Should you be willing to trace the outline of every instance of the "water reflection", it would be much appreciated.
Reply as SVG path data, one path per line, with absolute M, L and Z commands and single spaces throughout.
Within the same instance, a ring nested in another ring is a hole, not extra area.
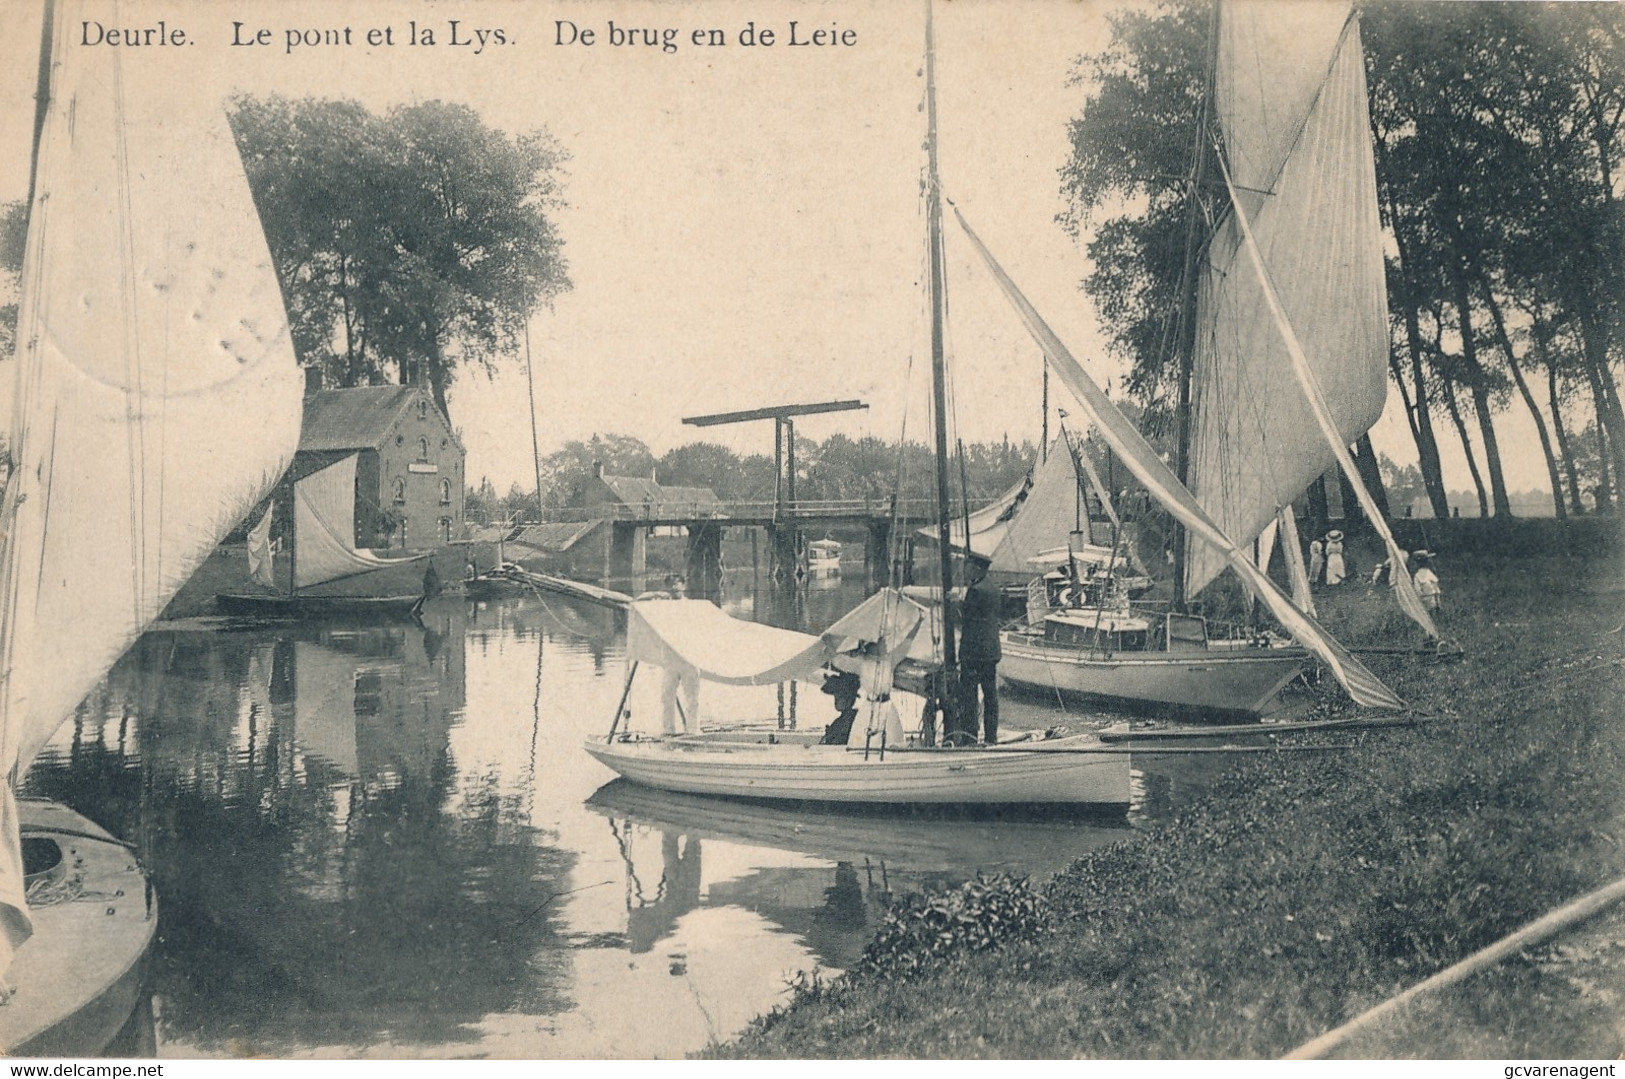
M 629 936 L 633 951 L 650 949 L 676 919 L 703 904 L 743 907 L 808 941 L 825 966 L 846 967 L 859 956 L 895 895 L 944 887 L 979 873 L 1042 874 L 1058 870 L 1085 852 L 1125 836 L 1123 821 L 1058 812 L 1015 821 L 928 811 L 914 814 L 795 809 L 649 790 L 618 779 L 597 791 L 588 804 L 605 817 L 626 865 Z M 777 850 L 810 857 L 812 863 L 759 865 L 703 888 L 703 849 L 721 842 L 736 847 Z M 640 842 L 647 845 L 644 859 L 635 858 Z
M 145 1040 L 160 1055 L 678 1055 L 730 1034 L 778 1001 L 796 970 L 847 967 L 859 954 L 893 895 L 961 881 L 979 870 L 1045 874 L 1123 832 L 1094 820 L 965 820 L 806 812 L 644 791 L 618 782 L 580 750 L 582 739 L 603 733 L 621 688 L 625 620 L 603 609 L 535 595 L 476 602 L 445 598 L 428 606 L 422 625 L 325 627 L 300 622 L 245 630 L 167 627 L 145 635 L 49 745 L 26 780 L 29 791 L 60 799 L 138 844 L 162 897 Z M 802 592 L 777 606 L 733 581 L 730 608 L 817 628 L 861 599 L 861 582 Z

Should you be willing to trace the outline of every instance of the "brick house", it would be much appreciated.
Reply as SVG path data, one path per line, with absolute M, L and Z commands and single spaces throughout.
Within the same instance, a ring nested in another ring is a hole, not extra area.
M 449 421 L 424 388 L 392 385 L 313 391 L 306 394 L 300 443 L 291 474 L 297 478 L 349 453 L 358 453 L 356 476 L 356 543 L 364 547 L 425 550 L 464 538 L 465 450 Z

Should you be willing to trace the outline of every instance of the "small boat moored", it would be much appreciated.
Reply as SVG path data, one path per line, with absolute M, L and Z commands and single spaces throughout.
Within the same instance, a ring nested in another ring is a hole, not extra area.
M 18 805 L 29 910 L 34 923 L 34 935 L 18 948 L 6 978 L 15 988 L 0 1007 L 0 1052 L 14 1056 L 90 1056 L 103 1050 L 134 1012 L 142 986 L 143 962 L 157 925 L 156 901 L 147 876 L 131 848 L 83 816 L 54 801 L 19 798 Z
M 1124 809 L 1130 802 L 1130 759 L 1123 750 L 1105 746 L 1094 733 L 1036 732 L 994 745 L 939 747 L 925 721 L 905 731 L 897 703 L 936 684 L 930 632 L 921 633 L 933 614 L 903 595 L 890 589 L 877 593 L 818 636 L 740 621 L 703 601 L 647 600 L 629 606 L 627 684 L 608 736 L 585 743 L 586 752 L 633 783 L 667 791 L 777 801 L 880 805 L 1064 805 Z M 819 683 L 834 699 L 836 712 L 828 729 L 781 729 L 772 723 L 707 729 L 698 723 L 701 682 L 761 687 L 797 681 Z M 639 665 L 659 666 L 665 673 L 661 695 L 662 733 L 634 733 L 621 727 Z
M 840 563 L 842 546 L 839 541 L 827 538 L 808 543 L 805 571 L 808 576 L 820 576 L 839 575 L 841 571 Z

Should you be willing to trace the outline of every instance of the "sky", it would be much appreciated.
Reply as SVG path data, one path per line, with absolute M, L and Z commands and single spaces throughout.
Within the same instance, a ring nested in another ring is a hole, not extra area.
M 658 453 L 701 437 L 743 452 L 772 453 L 770 423 L 699 429 L 681 424 L 682 416 L 856 397 L 870 409 L 801 419 L 797 432 L 818 440 L 833 435 L 927 438 L 929 369 L 923 275 L 924 5 L 893 0 L 666 0 L 398 2 L 131 0 L 89 6 L 81 18 L 111 28 L 183 30 L 189 45 L 125 47 L 124 60 L 172 71 L 175 93 L 222 101 L 234 92 L 355 99 L 372 108 L 437 99 L 470 104 L 490 125 L 515 133 L 546 128 L 569 153 L 558 221 L 573 287 L 530 323 L 534 402 L 541 454 L 600 431 L 636 435 Z M 1081 111 L 1087 91 L 1069 81 L 1076 57 L 1107 45 L 1110 4 L 1061 0 L 956 0 L 935 5 L 942 188 L 1097 380 L 1121 380 L 1080 283 L 1091 270 L 1084 248 L 1061 229 L 1058 171 L 1068 156 L 1067 121 Z M 1037 440 L 1041 423 L 1041 356 L 958 235 L 949 233 L 950 331 L 955 429 L 963 440 Z M 450 392 L 452 421 L 464 434 L 469 482 L 534 485 L 524 359 L 517 355 L 495 379 L 465 372 Z M 0 201 L 25 197 L 39 13 L 30 0 L 3 0 L 8 31 L 0 40 Z M 1545 487 L 1545 473 L 1527 421 L 1508 416 L 1502 443 L 1511 488 Z M 1415 460 L 1396 393 L 1372 436 L 1397 461 Z M 1458 451 L 1447 447 L 1447 480 L 1468 487 Z M 773 45 L 741 43 L 744 29 L 775 32 Z M 801 42 L 820 29 L 837 43 L 792 45 L 791 21 Z M 436 33 L 435 45 L 409 44 L 413 25 Z M 724 45 L 695 45 L 694 33 L 721 30 Z

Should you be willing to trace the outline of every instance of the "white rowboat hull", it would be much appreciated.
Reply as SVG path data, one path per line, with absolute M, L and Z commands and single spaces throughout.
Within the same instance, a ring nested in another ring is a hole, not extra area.
M 633 783 L 667 791 L 768 800 L 886 805 L 978 805 L 1053 804 L 1125 807 L 1130 801 L 1129 758 L 1126 754 L 1088 751 L 1100 743 L 1090 734 L 1038 743 L 1030 751 L 1019 748 L 906 749 L 868 752 L 801 741 L 766 742 L 685 737 L 585 743 L 586 752 Z

